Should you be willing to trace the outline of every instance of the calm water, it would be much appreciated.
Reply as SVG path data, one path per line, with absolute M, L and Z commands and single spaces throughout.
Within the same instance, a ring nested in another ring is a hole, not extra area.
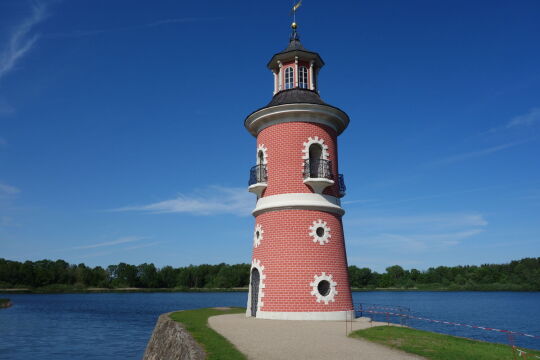
M 73 294 L 51 295 L 9 295 L 15 306 L 0 311 L 0 359 L 140 359 L 159 314 L 175 310 L 215 306 L 246 306 L 247 293 L 133 293 L 129 294 Z M 482 292 L 363 292 L 353 294 L 355 302 L 402 305 L 410 307 L 413 313 L 425 317 L 512 330 L 540 335 L 540 293 Z M 490 332 L 419 322 L 410 322 L 414 327 L 485 340 L 507 343 L 506 337 Z M 540 340 L 515 337 L 518 345 L 540 349 Z

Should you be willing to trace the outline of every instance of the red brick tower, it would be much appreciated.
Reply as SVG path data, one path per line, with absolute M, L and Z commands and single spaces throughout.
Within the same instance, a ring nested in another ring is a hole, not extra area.
M 250 114 L 245 121 L 245 127 L 257 140 L 256 166 L 251 169 L 249 191 L 257 194 L 257 202 L 253 214 L 255 218 L 252 265 L 247 310 L 247 316 L 270 319 L 319 320 L 341 320 L 351 316 L 353 308 L 347 269 L 347 262 L 342 222 L 343 210 L 339 199 L 346 194 L 342 176 L 338 171 L 337 136 L 343 132 L 349 123 L 349 117 L 345 112 L 322 101 L 317 91 L 317 76 L 324 63 L 317 53 L 306 50 L 302 45 L 294 24 L 288 48 L 274 55 L 267 65 L 274 75 L 274 96 L 268 105 Z

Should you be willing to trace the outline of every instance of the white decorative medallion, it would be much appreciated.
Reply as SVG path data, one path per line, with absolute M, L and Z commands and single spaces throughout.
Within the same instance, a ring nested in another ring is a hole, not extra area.
M 327 150 L 328 150 L 328 145 L 324 144 L 324 139 L 320 138 L 317 136 L 313 137 L 309 137 L 307 142 L 302 143 L 304 146 L 302 159 L 307 160 L 309 159 L 309 150 L 311 145 L 315 144 L 319 144 L 321 147 L 321 159 L 326 160 L 328 160 L 329 154 Z M 301 165 L 304 166 L 304 164 Z
M 331 237 L 330 231 L 330 227 L 327 226 L 327 222 L 318 219 L 317 221 L 313 221 L 313 225 L 309 227 L 309 235 L 313 238 L 313 242 L 319 242 L 320 245 L 323 245 L 329 242 L 329 240 Z
M 263 240 L 263 236 L 264 230 L 263 230 L 261 225 L 259 224 L 257 224 L 254 231 L 253 245 L 255 248 L 259 246 L 261 243 L 262 238 Z
M 319 304 L 322 300 L 327 306 L 330 301 L 334 302 L 335 301 L 334 297 L 338 294 L 336 287 L 337 283 L 332 280 L 332 275 L 327 275 L 324 271 L 321 276 L 315 275 L 314 277 L 314 281 L 309 284 L 312 288 L 311 295 L 316 296 L 317 300 L 316 300 Z

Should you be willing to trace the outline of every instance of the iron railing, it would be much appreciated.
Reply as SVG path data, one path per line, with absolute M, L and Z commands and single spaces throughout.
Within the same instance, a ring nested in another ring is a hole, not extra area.
M 304 174 L 303 172 L 304 179 L 311 178 L 320 178 L 333 179 L 332 168 L 330 160 L 318 159 L 308 159 L 304 161 Z
M 370 303 L 355 303 L 354 308 L 356 317 L 360 317 L 365 316 L 370 317 L 372 320 L 390 323 L 398 323 L 403 326 L 408 326 L 408 321 L 411 315 L 411 311 L 409 307 L 398 305 L 368 304 Z
M 260 165 L 253 166 L 250 170 L 249 186 L 250 186 L 257 183 L 267 183 L 267 172 L 266 165 L 264 164 L 258 164 Z
M 338 178 L 339 192 L 341 196 L 344 196 L 346 192 L 346 186 L 344 181 L 344 177 L 343 174 L 338 174 Z

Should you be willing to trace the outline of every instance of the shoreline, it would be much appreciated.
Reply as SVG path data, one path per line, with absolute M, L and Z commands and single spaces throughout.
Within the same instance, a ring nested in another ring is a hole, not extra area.
M 0 294 L 81 294 L 104 293 L 177 293 L 201 293 L 220 292 L 224 293 L 231 292 L 248 292 L 248 288 L 191 288 L 187 289 L 183 288 L 96 288 L 63 288 L 59 289 L 41 288 L 0 288 Z M 351 288 L 351 292 L 518 292 L 539 292 L 534 290 L 497 289 L 457 289 L 441 288 L 425 289 L 411 288 L 407 289 L 401 288 Z

